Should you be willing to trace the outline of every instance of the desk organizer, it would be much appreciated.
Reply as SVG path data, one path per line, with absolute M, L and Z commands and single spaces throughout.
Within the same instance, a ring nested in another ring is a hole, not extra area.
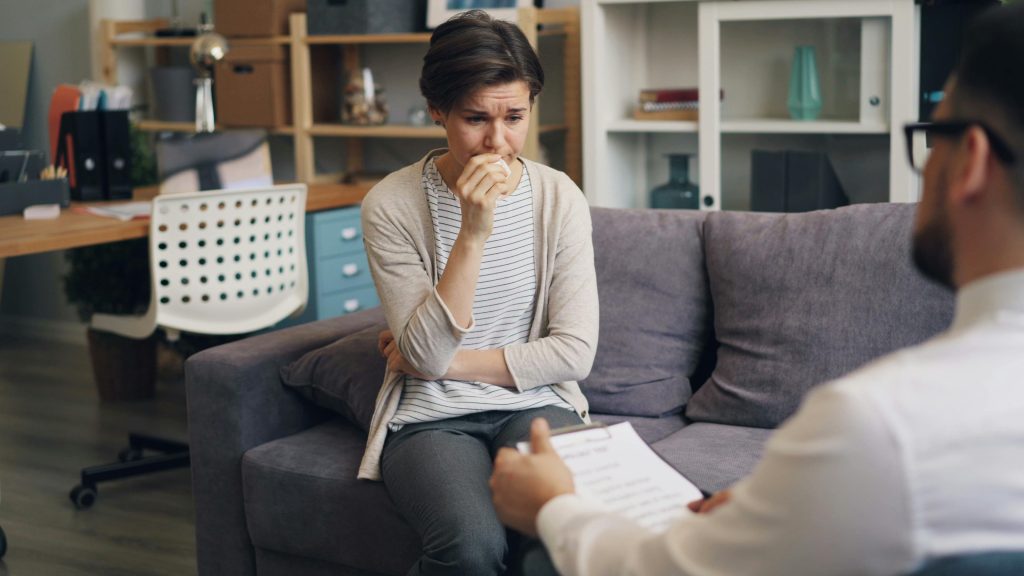
M 41 204 L 59 204 L 63 209 L 69 205 L 70 194 L 67 180 L 62 178 L 51 180 L 33 180 L 17 183 L 8 183 L 0 184 L 0 215 L 21 214 L 26 207 Z

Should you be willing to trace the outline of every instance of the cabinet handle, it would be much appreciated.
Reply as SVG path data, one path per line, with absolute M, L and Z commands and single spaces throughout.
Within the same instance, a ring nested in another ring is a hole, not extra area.
M 344 302 L 343 306 L 346 312 L 353 312 L 360 309 L 360 304 L 358 299 L 349 299 Z
M 351 277 L 357 275 L 359 272 L 359 268 L 357 264 L 353 263 L 349 263 L 342 266 L 342 272 L 345 277 Z
M 355 239 L 358 235 L 358 229 L 354 227 L 348 227 L 341 230 L 341 236 L 342 240 L 349 241 Z

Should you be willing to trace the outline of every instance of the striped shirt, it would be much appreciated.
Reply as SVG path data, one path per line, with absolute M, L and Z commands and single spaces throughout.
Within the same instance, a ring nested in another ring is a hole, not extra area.
M 469 349 L 495 349 L 527 341 L 533 317 L 537 281 L 534 258 L 533 194 L 528 172 L 524 169 L 518 187 L 511 195 L 498 201 L 495 210 L 492 234 L 485 243 L 473 305 L 474 328 L 465 335 L 461 347 Z M 434 421 L 490 410 L 514 411 L 556 405 L 572 410 L 571 406 L 554 392 L 550 386 L 543 386 L 524 392 L 485 383 L 450 380 L 425 381 L 407 375 L 397 413 L 388 424 L 393 432 L 405 424 Z M 422 180 L 433 222 L 438 274 L 442 275 L 461 226 L 461 208 L 458 200 L 442 179 L 432 158 Z

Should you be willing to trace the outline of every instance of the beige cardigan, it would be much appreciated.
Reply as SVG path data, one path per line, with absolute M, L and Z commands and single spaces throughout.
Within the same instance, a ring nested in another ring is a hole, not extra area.
M 591 369 L 598 341 L 598 301 L 589 208 L 582 191 L 563 173 L 525 159 L 522 160 L 532 182 L 535 225 L 535 262 L 537 277 L 535 312 L 527 342 L 504 347 L 504 358 L 519 392 L 548 384 L 588 422 L 587 402 L 576 381 L 585 377 Z M 418 371 L 435 378 L 445 374 L 467 330 L 460 328 L 434 288 L 438 281 L 433 226 L 421 176 L 430 158 L 445 152 L 437 149 L 414 164 L 390 174 L 369 192 L 362 203 L 362 228 L 370 267 L 388 324 L 402 354 Z M 367 444 L 358 474 L 359 479 L 381 480 L 379 462 L 390 422 L 397 409 L 401 395 L 401 374 L 387 371 L 376 401 Z

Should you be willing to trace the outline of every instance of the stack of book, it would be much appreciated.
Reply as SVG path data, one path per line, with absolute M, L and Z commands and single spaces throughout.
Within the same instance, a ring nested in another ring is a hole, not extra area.
M 696 121 L 699 116 L 699 97 L 697 88 L 661 88 L 640 90 L 639 102 L 634 112 L 634 118 L 641 120 L 673 120 Z

